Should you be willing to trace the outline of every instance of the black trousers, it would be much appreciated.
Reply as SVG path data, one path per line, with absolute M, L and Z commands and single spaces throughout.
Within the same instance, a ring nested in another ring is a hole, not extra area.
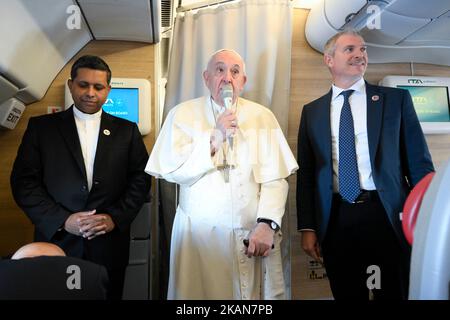
M 84 246 L 83 259 L 85 259 L 97 263 L 106 267 L 108 273 L 109 283 L 107 294 L 107 300 L 121 300 L 122 296 L 126 269 L 128 263 L 129 251 L 129 233 L 119 234 L 117 228 L 109 233 L 95 238 L 91 240 L 84 240 Z
M 322 252 L 325 266 L 333 295 L 336 300 L 350 299 L 355 300 L 369 300 L 369 286 L 372 286 L 373 299 L 407 299 L 410 253 L 407 249 L 402 247 L 389 221 L 386 212 L 375 190 L 366 194 L 362 202 L 353 204 L 343 201 L 339 195 L 334 195 L 329 226 L 322 247 Z

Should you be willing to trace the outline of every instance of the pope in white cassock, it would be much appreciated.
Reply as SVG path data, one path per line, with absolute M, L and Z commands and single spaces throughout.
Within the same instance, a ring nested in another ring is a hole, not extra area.
M 154 176 L 180 185 L 180 195 L 172 232 L 168 299 L 286 299 L 280 247 L 281 234 L 279 230 L 285 210 L 288 188 L 287 177 L 298 169 L 298 165 L 272 112 L 259 104 L 238 97 L 246 81 L 245 66 L 241 56 L 232 50 L 220 50 L 213 54 L 203 74 L 204 81 L 210 92 L 210 96 L 189 100 L 174 107 L 167 116 L 144 171 Z

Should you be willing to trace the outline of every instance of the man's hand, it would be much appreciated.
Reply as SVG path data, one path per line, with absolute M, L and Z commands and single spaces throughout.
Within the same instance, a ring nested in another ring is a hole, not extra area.
M 237 123 L 237 117 L 234 111 L 227 109 L 217 118 L 216 129 L 217 129 L 221 132 L 223 141 L 228 137 L 234 135 L 236 131 L 238 126 Z
M 237 117 L 234 111 L 230 110 L 225 110 L 217 119 L 215 128 L 212 134 L 210 139 L 211 151 L 211 156 L 213 156 L 217 150 L 219 150 L 222 144 L 226 138 L 235 134 L 238 127 L 237 122 Z
M 302 231 L 301 244 L 302 248 L 305 252 L 305 253 L 313 258 L 317 261 L 321 263 L 322 263 L 322 261 L 320 251 L 320 246 L 315 231 Z
M 79 227 L 83 237 L 89 240 L 112 231 L 114 229 L 115 225 L 110 215 L 106 214 L 97 214 L 93 215 L 88 215 L 80 217 L 78 220 Z
M 249 244 L 246 249 L 245 253 L 249 258 L 253 256 L 268 256 L 274 243 L 274 237 L 275 231 L 271 229 L 269 225 L 265 223 L 258 223 L 252 231 L 249 236 Z
M 96 210 L 90 210 L 92 211 L 77 212 L 70 215 L 65 222 L 64 227 L 65 230 L 70 233 L 81 237 L 82 233 L 78 222 L 81 217 L 86 217 L 91 216 L 95 214 Z

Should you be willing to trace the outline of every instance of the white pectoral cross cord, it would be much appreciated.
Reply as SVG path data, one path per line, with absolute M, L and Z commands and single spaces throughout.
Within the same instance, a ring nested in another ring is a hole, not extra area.
M 222 152 L 223 161 L 222 164 L 216 166 L 216 169 L 223 172 L 224 179 L 225 183 L 229 183 L 230 179 L 230 170 L 235 168 L 235 164 L 233 166 L 234 160 L 233 158 L 230 165 L 227 159 L 228 154 L 229 155 L 234 156 L 233 151 L 230 147 L 230 142 L 226 141 L 229 139 L 226 139 L 220 148 Z M 215 125 L 217 125 L 217 115 L 214 109 L 213 104 L 212 98 L 210 96 L 210 101 L 211 109 Z
M 225 156 L 224 157 L 223 164 L 218 166 L 217 167 L 218 170 L 223 171 L 223 174 L 225 183 L 229 183 L 230 175 L 230 169 L 234 169 L 235 166 L 233 165 L 229 165 Z

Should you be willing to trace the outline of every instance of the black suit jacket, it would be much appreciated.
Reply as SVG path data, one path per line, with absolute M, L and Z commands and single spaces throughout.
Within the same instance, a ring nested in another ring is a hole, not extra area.
M 110 115 L 104 112 L 102 114 L 94 165 L 92 190 L 88 190 L 85 167 L 72 108 L 64 112 L 31 118 L 18 151 L 11 175 L 11 185 L 14 198 L 35 226 L 35 241 L 43 241 L 52 242 L 60 246 L 69 256 L 80 257 L 105 265 L 108 269 L 124 267 L 128 262 L 129 234 L 130 225 L 149 194 L 151 179 L 143 170 L 149 157 L 136 124 Z M 68 233 L 62 228 L 66 219 L 74 212 L 96 209 L 98 213 L 108 213 L 112 218 L 116 227 L 112 232 L 89 240 Z
M 41 257 L 28 258 L 17 260 L 0 260 L 0 300 L 50 299 L 54 300 L 91 299 L 106 299 L 106 291 L 108 280 L 107 273 L 105 267 L 81 259 L 69 257 L 58 257 L 39 256 Z
M 404 202 L 411 188 L 417 183 L 428 173 L 434 171 L 432 160 L 408 90 L 376 86 L 366 83 L 367 105 L 367 127 L 370 161 L 374 182 L 382 203 L 388 215 L 389 220 L 400 239 L 404 240 L 399 214 L 402 210 Z M 314 229 L 318 234 L 319 241 L 323 241 L 329 223 L 333 189 L 330 113 L 330 107 L 332 91 L 303 107 L 298 140 L 298 154 L 299 168 L 297 180 L 297 207 L 298 229 Z

